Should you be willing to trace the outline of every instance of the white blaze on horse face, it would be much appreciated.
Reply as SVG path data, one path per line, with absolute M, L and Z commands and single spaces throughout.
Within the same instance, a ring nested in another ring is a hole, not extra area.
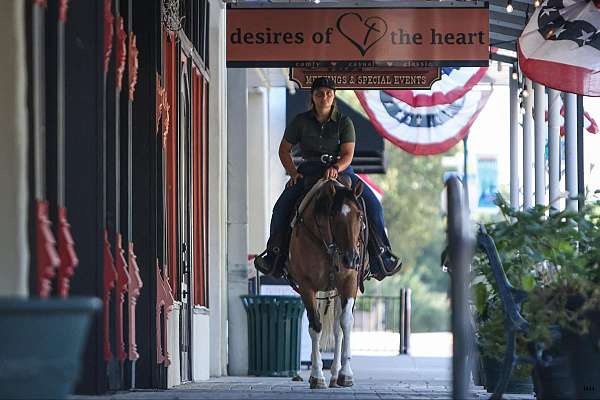
M 351 209 L 347 204 L 343 204 L 342 208 L 341 209 L 341 214 L 346 218 L 351 211 Z

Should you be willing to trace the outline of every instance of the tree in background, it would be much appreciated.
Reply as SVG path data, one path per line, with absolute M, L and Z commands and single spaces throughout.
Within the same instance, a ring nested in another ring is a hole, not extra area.
M 403 267 L 400 273 L 381 282 L 373 280 L 366 285 L 366 295 L 377 295 L 398 296 L 401 287 L 412 289 L 412 330 L 418 332 L 449 330 L 448 276 L 440 267 L 440 254 L 445 245 L 445 227 L 440 204 L 442 191 L 444 187 L 442 178 L 445 169 L 442 165 L 442 156 L 413 156 L 386 142 L 386 151 L 388 158 L 387 174 L 383 175 L 370 175 L 374 182 L 384 190 L 383 205 L 388 232 L 394 252 L 400 256 L 403 261 Z
M 446 170 L 442 165 L 442 157 L 456 154 L 456 146 L 445 154 L 434 156 L 414 156 L 403 151 L 386 141 L 386 152 L 388 160 L 387 174 L 369 176 L 384 191 L 383 204 L 388 233 L 394 252 L 403 259 L 403 268 L 399 273 L 380 282 L 372 279 L 365 287 L 366 295 L 376 295 L 399 296 L 401 287 L 412 289 L 412 314 L 411 329 L 417 332 L 450 331 L 450 311 L 448 295 L 449 281 L 447 274 L 440 269 L 440 255 L 445 245 L 445 220 L 442 215 L 440 202 L 443 188 L 443 175 Z M 339 90 L 336 97 L 369 120 L 367 115 L 353 91 Z

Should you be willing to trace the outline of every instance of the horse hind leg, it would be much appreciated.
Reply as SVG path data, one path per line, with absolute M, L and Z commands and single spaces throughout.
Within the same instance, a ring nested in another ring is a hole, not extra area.
M 327 388 L 322 368 L 323 366 L 319 345 L 322 328 L 316 305 L 315 291 L 302 290 L 302 285 L 300 288 L 301 296 L 305 305 L 309 322 L 309 333 L 312 341 L 311 360 L 311 374 L 309 380 L 310 389 L 322 389 Z
M 329 387 L 339 387 L 337 382 L 339 373 L 341 368 L 341 360 L 342 338 L 342 331 L 340 321 L 342 311 L 340 298 L 338 295 L 335 300 L 334 313 L 335 317 L 334 322 L 334 337 L 335 341 L 334 350 L 334 356 L 333 361 L 331 367 L 331 376 L 330 383 Z
M 348 387 L 353 385 L 353 373 L 350 366 L 351 352 L 350 342 L 353 323 L 353 313 L 354 299 L 352 296 L 341 301 L 342 311 L 340 321 L 341 329 L 343 333 L 341 356 L 341 369 L 338 376 L 337 382 L 339 386 Z

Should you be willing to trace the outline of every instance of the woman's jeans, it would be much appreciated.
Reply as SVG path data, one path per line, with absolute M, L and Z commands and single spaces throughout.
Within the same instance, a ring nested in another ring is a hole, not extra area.
M 274 206 L 270 227 L 270 233 L 272 237 L 287 230 L 291 221 L 290 217 L 293 209 L 299 199 L 305 191 L 303 181 L 301 180 L 291 187 L 286 187 Z M 362 198 L 364 199 L 369 223 L 385 245 L 389 247 L 389 241 L 385 232 L 383 210 L 380 202 L 368 186 L 363 183 L 363 189 Z M 311 176 L 315 176 L 322 177 L 326 169 L 320 162 L 313 162 L 309 161 L 301 164 L 298 169 L 301 174 L 306 177 Z M 354 172 L 351 166 L 340 172 L 340 175 L 348 175 L 352 181 L 353 187 L 360 179 Z

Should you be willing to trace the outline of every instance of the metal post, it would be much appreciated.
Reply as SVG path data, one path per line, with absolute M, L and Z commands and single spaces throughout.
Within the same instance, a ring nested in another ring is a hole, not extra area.
M 519 182 L 518 159 L 518 124 L 519 120 L 518 97 L 518 81 L 511 78 L 514 71 L 512 66 L 509 71 L 509 86 L 510 108 L 510 189 L 510 203 L 513 208 L 519 208 Z
M 578 204 L 580 209 L 585 205 L 585 179 L 584 156 L 584 126 L 583 128 L 584 120 L 583 96 L 577 94 L 577 143 L 578 187 L 578 191 L 579 199 Z
M 45 152 L 46 146 L 45 139 L 46 135 L 45 126 L 45 109 L 44 105 L 45 93 L 45 70 L 44 66 L 45 62 L 44 40 L 45 34 L 45 9 L 36 3 L 32 10 L 32 20 L 31 24 L 32 28 L 32 60 L 31 64 L 33 79 L 32 91 L 33 121 L 33 144 L 34 160 L 33 164 L 34 176 L 34 186 L 33 191 L 36 200 L 43 201 L 46 196 L 45 165 L 46 161 Z
M 463 187 L 465 195 L 466 202 L 466 206 L 468 209 L 470 205 L 469 200 L 468 173 L 468 135 L 465 135 L 463 139 Z
M 558 211 L 560 207 L 560 203 L 559 199 L 560 193 L 560 112 L 561 104 L 559 91 L 552 89 L 548 89 L 548 152 L 549 174 L 549 204 L 553 210 Z
M 405 354 L 405 345 L 404 347 L 405 339 L 404 323 L 405 319 L 405 300 L 404 295 L 405 289 L 401 287 L 400 291 L 399 306 L 400 304 L 399 317 L 400 317 L 399 322 L 399 354 Z
M 404 331 L 404 354 L 410 354 L 410 345 L 411 323 L 411 288 L 404 288 L 404 315 L 405 315 L 403 327 Z
M 524 98 L 525 113 L 523 117 L 523 208 L 527 209 L 533 206 L 532 200 L 533 196 L 533 170 L 532 157 L 533 143 L 532 130 L 533 126 L 532 113 L 533 103 L 532 84 L 531 80 L 527 79 L 526 78 L 524 91 L 527 91 L 528 96 Z
M 533 84 L 534 90 L 534 110 L 535 152 L 535 201 L 536 205 L 545 205 L 545 192 L 546 184 L 545 161 L 545 122 L 546 98 L 544 86 L 536 82 Z
M 468 210 L 465 204 L 464 192 L 459 181 L 456 177 L 451 177 L 447 182 L 447 202 L 448 208 L 447 225 L 449 254 L 452 271 L 451 277 L 452 303 L 453 358 L 453 398 L 460 399 L 469 398 L 468 351 L 472 348 L 471 343 L 473 337 L 469 330 L 468 300 L 469 296 L 467 288 L 469 269 L 473 240 L 472 236 L 469 232 L 469 225 Z
M 569 210 L 576 211 L 578 208 L 578 201 L 572 198 L 578 194 L 577 175 L 577 94 L 565 93 L 564 97 L 565 109 L 565 120 L 564 124 L 565 128 L 565 172 L 566 178 L 565 183 L 566 191 L 570 194 L 565 207 Z

